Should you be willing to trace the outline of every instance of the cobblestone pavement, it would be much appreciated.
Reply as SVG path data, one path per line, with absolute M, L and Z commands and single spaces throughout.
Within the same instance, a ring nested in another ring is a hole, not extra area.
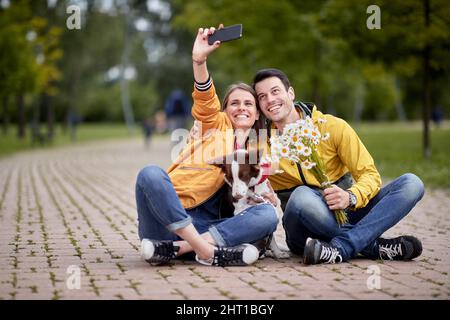
M 177 262 L 170 266 L 151 266 L 140 259 L 134 195 L 134 182 L 139 169 L 150 162 L 166 168 L 169 163 L 170 143 L 167 139 L 154 140 L 150 150 L 145 150 L 140 140 L 126 140 L 97 144 L 89 144 L 51 150 L 26 152 L 0 159 L 0 299 L 450 299 L 449 216 L 450 192 L 442 190 L 430 191 L 406 219 L 389 231 L 387 235 L 416 234 L 423 242 L 424 252 L 415 262 L 387 262 L 359 259 L 336 265 L 304 266 L 298 257 L 277 261 L 267 257 L 252 266 L 220 268 L 202 266 L 194 262 Z M 380 289 L 370 289 L 370 284 L 377 285 L 376 276 L 377 269 L 380 273 Z M 280 226 L 276 236 L 281 242 L 285 239 Z M 80 276 L 80 288 L 76 289 L 78 272 Z

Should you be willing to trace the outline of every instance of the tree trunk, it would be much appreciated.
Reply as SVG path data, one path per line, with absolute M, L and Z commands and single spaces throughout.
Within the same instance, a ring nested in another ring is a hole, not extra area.
M 32 113 L 31 128 L 31 142 L 33 146 L 37 143 L 41 143 L 40 128 L 40 105 L 39 101 L 34 100 L 31 106 Z
M 403 99 L 401 95 L 402 90 L 401 89 L 400 81 L 396 76 L 395 80 L 395 84 L 397 91 L 398 92 L 399 92 L 398 96 L 395 102 L 395 106 L 399 120 L 401 121 L 405 121 L 407 120 L 406 115 L 403 104 Z
M 42 104 L 46 111 L 47 119 L 47 139 L 50 143 L 53 139 L 54 135 L 54 117 L 55 119 L 54 113 L 54 109 L 49 96 L 45 93 L 43 93 L 42 98 Z
M 431 150 L 429 128 L 429 121 L 431 113 L 431 88 L 430 65 L 430 60 L 431 48 L 428 42 L 425 46 L 423 53 L 424 78 L 423 79 L 423 152 L 424 158 L 428 160 L 431 159 Z M 430 21 L 430 7 L 429 0 L 424 0 L 424 5 L 425 25 L 427 30 L 429 29 Z
M 17 97 L 18 117 L 18 130 L 17 135 L 19 139 L 24 139 L 25 135 L 26 119 L 25 108 L 24 95 L 20 93 Z
M 354 106 L 353 119 L 356 123 L 361 122 L 364 109 L 365 105 L 364 97 L 365 93 L 365 84 L 360 82 L 356 87 L 355 98 Z

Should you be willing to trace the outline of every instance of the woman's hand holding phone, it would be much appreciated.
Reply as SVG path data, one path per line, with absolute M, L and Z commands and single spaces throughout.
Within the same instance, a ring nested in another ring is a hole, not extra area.
M 192 56 L 193 62 L 199 65 L 205 63 L 210 53 L 217 49 L 220 45 L 221 41 L 216 41 L 211 45 L 208 44 L 208 38 L 217 30 L 214 26 L 209 28 L 199 28 L 194 44 L 192 52 Z M 219 27 L 219 29 L 223 28 L 222 23 Z

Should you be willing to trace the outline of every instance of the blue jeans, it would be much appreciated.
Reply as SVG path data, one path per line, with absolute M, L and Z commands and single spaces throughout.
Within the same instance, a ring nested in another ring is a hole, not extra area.
M 251 207 L 239 214 L 228 218 L 221 218 L 219 212 L 221 195 L 225 190 L 221 189 L 205 202 L 191 209 L 184 209 L 179 199 L 167 173 L 162 169 L 156 166 L 151 165 L 142 169 L 138 174 L 135 193 L 137 206 L 139 239 L 145 238 L 159 240 L 181 240 L 173 231 L 188 226 L 191 222 L 197 230 L 201 234 L 209 231 L 218 246 L 234 246 L 244 243 L 250 243 L 255 242 L 268 236 L 276 230 L 278 219 L 274 207 L 268 204 L 263 204 Z
M 286 242 L 292 252 L 302 256 L 307 237 L 309 237 L 329 242 L 338 248 L 344 260 L 352 258 L 359 254 L 372 259 L 377 259 L 379 256 L 377 240 L 384 232 L 396 224 L 411 211 L 414 206 L 424 196 L 424 186 L 421 180 L 413 174 L 408 173 L 401 176 L 382 188 L 375 197 L 371 199 L 366 206 L 355 211 L 348 211 L 349 223 L 339 227 L 333 213 L 328 207 L 319 190 L 304 186 L 297 187 L 292 193 L 287 203 L 283 218 L 283 224 L 286 234 Z

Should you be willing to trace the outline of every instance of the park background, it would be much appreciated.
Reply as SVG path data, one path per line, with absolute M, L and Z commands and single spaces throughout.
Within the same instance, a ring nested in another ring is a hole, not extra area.
M 96 1 L 54 1 L 2 0 L 0 10 L 0 105 L 1 113 L 0 156 L 25 148 L 56 145 L 78 141 L 140 134 L 146 118 L 158 122 L 157 134 L 166 132 L 164 107 L 173 89 L 181 90 L 191 104 L 192 78 L 191 48 L 197 27 L 243 23 L 243 38 L 223 45 L 207 62 L 220 96 L 229 84 L 238 81 L 251 82 L 253 74 L 260 68 L 275 67 L 285 71 L 290 78 L 298 99 L 313 102 L 323 111 L 343 118 L 355 126 L 363 141 L 372 153 L 383 176 L 394 177 L 405 171 L 415 172 L 432 186 L 450 187 L 449 156 L 449 125 L 446 120 L 450 113 L 449 69 L 450 65 L 450 4 L 445 0 L 371 1 L 345 0 L 313 1 L 204 1 L 200 0 Z M 380 7 L 380 29 L 368 29 L 366 22 L 374 12 L 366 9 L 374 4 Z M 80 7 L 80 29 L 73 29 L 73 11 L 67 9 L 71 4 Z

